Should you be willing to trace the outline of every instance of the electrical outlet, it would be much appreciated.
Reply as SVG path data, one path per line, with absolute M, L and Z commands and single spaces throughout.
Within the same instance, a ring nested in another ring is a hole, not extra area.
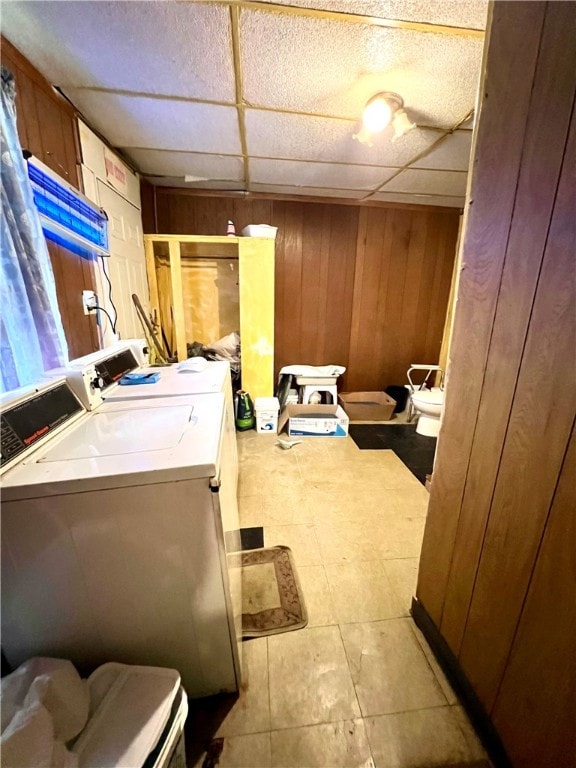
M 97 307 L 97 297 L 94 291 L 90 290 L 85 290 L 82 292 L 82 296 L 83 310 L 85 315 L 87 315 Z

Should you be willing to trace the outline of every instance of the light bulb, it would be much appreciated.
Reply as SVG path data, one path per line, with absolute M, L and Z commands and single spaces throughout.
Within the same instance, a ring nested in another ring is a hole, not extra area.
M 365 144 L 370 147 L 373 146 L 372 138 L 372 134 L 363 123 L 358 133 L 353 134 L 353 139 L 355 139 L 361 143 Z
M 390 122 L 392 115 L 392 111 L 387 101 L 381 97 L 377 97 L 369 102 L 366 106 L 363 115 L 363 123 L 367 130 L 373 133 L 378 133 L 385 129 Z
M 411 121 L 407 114 L 403 109 L 398 109 L 394 116 L 393 124 L 394 134 L 392 138 L 392 142 L 396 141 L 401 137 L 416 127 L 416 124 Z

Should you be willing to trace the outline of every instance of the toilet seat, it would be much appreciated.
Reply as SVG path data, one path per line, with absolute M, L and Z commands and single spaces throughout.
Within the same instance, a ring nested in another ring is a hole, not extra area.
M 412 394 L 412 400 L 415 406 L 418 410 L 418 402 L 422 403 L 424 406 L 429 405 L 434 405 L 439 406 L 443 405 L 444 399 L 444 391 L 439 388 L 434 388 L 430 390 L 421 390 L 417 391 Z

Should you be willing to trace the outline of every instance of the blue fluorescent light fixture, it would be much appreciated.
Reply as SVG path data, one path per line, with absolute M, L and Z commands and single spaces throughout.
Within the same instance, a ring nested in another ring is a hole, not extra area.
M 29 158 L 27 164 L 29 177 L 33 192 L 34 200 L 39 213 L 43 230 L 47 238 L 83 257 L 92 258 L 99 255 L 109 256 L 108 233 L 108 220 L 104 211 L 93 204 L 67 182 L 59 177 L 35 158 Z

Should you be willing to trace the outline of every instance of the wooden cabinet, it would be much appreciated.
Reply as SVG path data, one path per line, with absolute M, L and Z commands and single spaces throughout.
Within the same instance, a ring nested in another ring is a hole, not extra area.
M 196 341 L 208 344 L 235 330 L 240 331 L 242 350 L 242 387 L 253 397 L 268 397 L 273 394 L 274 336 L 274 240 L 267 238 L 248 238 L 176 235 L 145 235 L 145 242 L 151 309 L 161 323 L 163 335 L 180 361 L 187 358 L 187 344 Z

